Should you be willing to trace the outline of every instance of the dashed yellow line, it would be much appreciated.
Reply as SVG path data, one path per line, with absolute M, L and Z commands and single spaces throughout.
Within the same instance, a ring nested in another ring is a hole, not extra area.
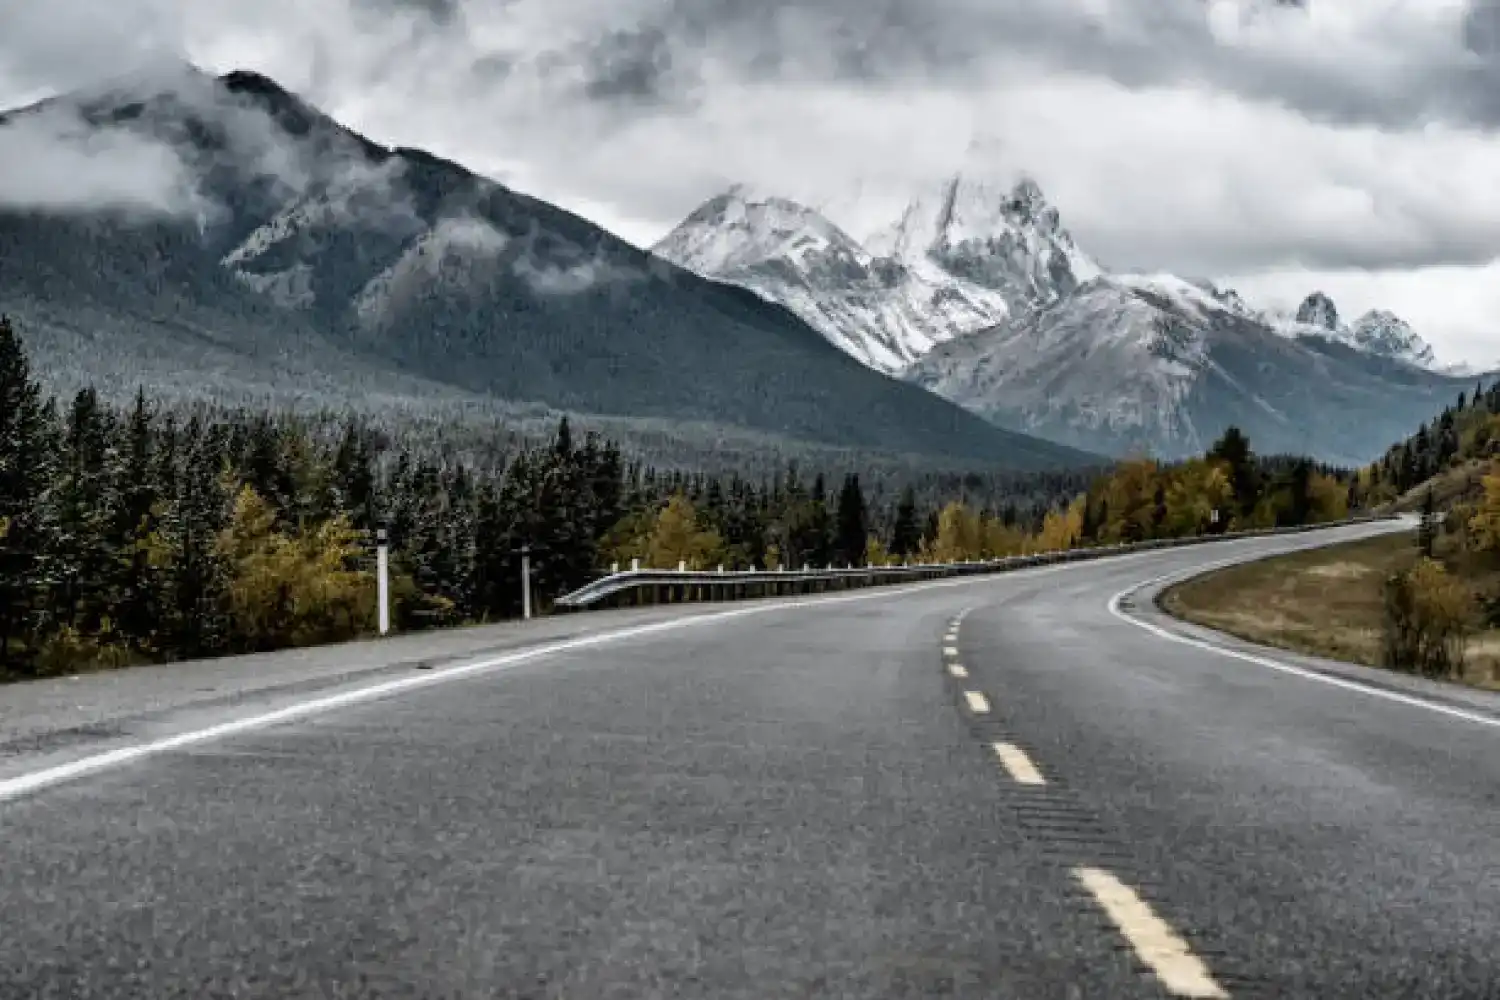
M 990 703 L 984 694 L 979 691 L 965 691 L 965 699 L 970 710 L 976 714 L 988 714 L 990 710 Z
M 1074 875 L 1095 898 L 1128 941 L 1139 957 L 1168 991 L 1175 996 L 1195 998 L 1228 998 L 1229 994 L 1214 980 L 1206 964 L 1193 953 L 1187 943 L 1179 936 L 1134 891 L 1110 873 L 1101 869 L 1082 867 L 1074 870 Z
M 1025 752 L 1020 748 L 1011 744 L 998 742 L 993 744 L 993 748 L 1002 765 L 1013 780 L 1020 784 L 1041 786 L 1046 784 L 1045 779 Z
M 948 671 L 950 675 L 957 679 L 967 679 L 969 674 L 966 668 L 958 663 L 951 663 L 948 667 Z

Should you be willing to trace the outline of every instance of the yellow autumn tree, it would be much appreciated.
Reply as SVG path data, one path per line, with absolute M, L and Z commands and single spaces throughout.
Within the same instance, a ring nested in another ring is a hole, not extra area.
M 682 562 L 691 570 L 704 570 L 716 565 L 721 556 L 723 542 L 717 532 L 700 527 L 696 508 L 685 496 L 679 494 L 672 497 L 657 515 L 655 525 L 645 547 L 644 565 L 658 569 L 676 569 Z
M 1469 531 L 1475 548 L 1480 551 L 1493 552 L 1500 551 L 1500 463 L 1492 463 L 1482 482 L 1482 495 L 1469 522 Z
M 1333 477 L 1319 473 L 1314 473 L 1310 480 L 1309 491 L 1311 500 L 1310 513 L 1311 519 L 1318 522 L 1339 520 L 1347 517 L 1349 512 L 1349 497 L 1347 487 Z
M 1073 547 L 1078 544 L 1082 537 L 1085 508 L 1087 497 L 1080 496 L 1062 510 L 1050 510 L 1046 515 L 1036 541 L 1036 549 L 1043 552 L 1062 551 Z
M 1226 467 L 1221 463 L 1195 459 L 1185 463 L 1175 471 L 1166 487 L 1165 504 L 1167 510 L 1161 531 L 1169 537 L 1181 537 L 1199 534 L 1209 529 L 1213 522 L 1213 514 L 1216 509 L 1226 518 L 1233 501 L 1233 489 Z
M 982 557 L 987 558 L 1002 558 L 1022 553 L 1026 549 L 1026 534 L 1013 526 L 1008 526 L 998 518 L 985 518 L 982 524 Z
M 295 537 L 277 530 L 272 507 L 247 484 L 236 495 L 229 523 L 218 537 L 218 551 L 229 567 L 228 609 L 237 646 L 258 650 L 336 641 L 354 636 L 373 625 L 375 599 L 373 575 L 356 567 L 362 552 L 359 536 L 345 517 L 339 516 Z
M 939 512 L 937 536 L 926 555 L 928 561 L 939 563 L 950 563 L 979 558 L 981 549 L 980 525 L 978 516 L 967 508 L 962 502 L 952 501 Z
M 1147 459 L 1134 459 L 1119 463 L 1107 481 L 1103 493 L 1107 518 L 1101 528 L 1102 540 L 1109 542 L 1126 542 L 1142 540 L 1152 536 L 1156 517 L 1156 498 L 1158 487 L 1162 485 L 1157 462 Z

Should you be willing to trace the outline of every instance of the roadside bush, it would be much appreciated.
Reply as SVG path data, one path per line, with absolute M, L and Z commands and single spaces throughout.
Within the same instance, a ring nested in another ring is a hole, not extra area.
M 1441 562 L 1423 558 L 1410 569 L 1393 575 L 1387 579 L 1384 590 L 1384 628 L 1383 663 L 1390 668 L 1415 672 L 1427 677 L 1446 678 L 1462 674 L 1473 599 L 1464 584 L 1447 573 Z
M 56 676 L 86 670 L 115 669 L 131 665 L 137 661 L 128 648 L 120 645 L 103 642 L 95 637 L 83 635 L 70 626 L 63 626 L 39 646 L 36 661 L 36 676 Z

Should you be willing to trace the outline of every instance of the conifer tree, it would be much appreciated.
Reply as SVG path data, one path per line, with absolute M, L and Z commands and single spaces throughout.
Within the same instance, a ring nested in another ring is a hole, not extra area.
M 891 534 L 890 551 L 892 555 L 904 558 L 917 551 L 921 544 L 921 530 L 918 520 L 915 492 L 911 486 L 907 486 L 903 491 L 897 506 Z
M 834 555 L 839 564 L 854 566 L 863 564 L 868 543 L 868 518 L 865 500 L 857 474 L 850 474 L 845 477 L 837 502 L 836 538 Z
M 53 560 L 58 541 L 53 480 L 57 451 L 55 417 L 50 400 L 43 399 L 41 385 L 33 379 L 20 338 L 8 320 L 0 316 L 0 517 L 8 527 L 0 543 L 0 672 L 28 667 L 53 618 L 48 589 L 54 583 Z

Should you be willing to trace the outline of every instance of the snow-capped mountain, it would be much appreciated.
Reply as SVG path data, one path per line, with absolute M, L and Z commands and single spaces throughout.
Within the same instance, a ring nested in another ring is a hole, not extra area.
M 891 373 L 899 372 L 941 342 L 992 326 L 1009 316 L 1056 300 L 1100 271 L 1079 249 L 1034 181 L 1024 180 L 1010 189 L 957 176 L 916 195 L 896 219 L 859 239 L 813 208 L 782 198 L 757 195 L 739 186 L 704 203 L 652 249 L 659 256 L 704 276 L 741 285 L 792 310 L 834 343 L 872 367 Z
M 1307 453 L 1332 461 L 1362 461 L 1409 432 L 1464 387 L 1455 380 L 1472 373 L 1442 368 L 1427 343 L 1393 313 L 1373 310 L 1348 325 L 1329 296 L 1316 291 L 1290 316 L 1253 309 L 1233 290 L 1168 274 L 1108 274 L 1077 244 L 1034 180 L 999 186 L 963 174 L 919 192 L 889 221 L 874 224 L 860 193 L 821 212 L 805 205 L 737 187 L 703 204 L 653 249 L 660 256 L 705 276 L 737 284 L 793 311 L 835 344 L 866 364 L 917 383 L 1003 426 L 1108 454 L 1140 450 L 1170 458 L 1199 453 L 1231 423 L 1239 424 L 1262 450 Z
M 1408 323 L 1389 311 L 1377 309 L 1368 311 L 1350 325 L 1343 322 L 1334 302 L 1323 292 L 1315 291 L 1306 298 L 1291 317 L 1267 315 L 1268 322 L 1282 334 L 1295 338 L 1321 338 L 1336 341 L 1377 356 L 1398 360 L 1428 370 L 1458 373 L 1461 366 L 1444 366 L 1438 362 L 1434 350 Z
M 1100 276 L 1047 307 L 934 349 L 905 376 L 1003 426 L 1114 454 L 1147 453 L 1169 459 L 1199 454 L 1231 423 L 1244 430 L 1260 452 L 1310 454 L 1327 461 L 1354 464 L 1368 461 L 1430 416 L 1470 383 L 1414 365 L 1388 346 L 1380 332 L 1395 329 L 1391 339 L 1410 349 L 1394 324 L 1367 323 L 1363 338 L 1329 336 L 1328 321 L 1337 328 L 1336 309 L 1325 297 L 1300 310 L 1306 335 L 1286 335 L 1231 291 L 1166 275 Z
M 916 196 L 896 223 L 875 231 L 864 242 L 873 253 L 890 256 L 934 277 L 966 280 L 1001 292 L 1015 312 L 1053 301 L 1101 272 L 1099 266 L 1080 251 L 1072 237 L 1062 225 L 1059 209 L 1049 204 L 1037 182 L 1025 177 L 1012 188 L 958 175 Z
M 890 373 L 903 369 L 941 341 L 995 324 L 1007 314 L 1006 299 L 988 288 L 922 273 L 893 258 L 875 256 L 815 210 L 786 199 L 758 196 L 739 186 L 705 203 L 652 249 L 657 255 L 699 274 L 748 287 L 766 298 L 785 305 L 839 347 L 871 367 Z

